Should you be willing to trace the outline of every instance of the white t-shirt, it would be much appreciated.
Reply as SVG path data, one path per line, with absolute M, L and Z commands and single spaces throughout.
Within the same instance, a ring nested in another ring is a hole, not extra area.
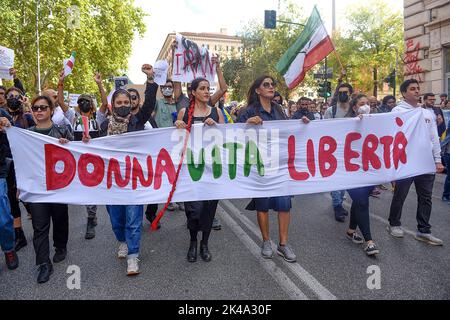
M 53 123 L 60 126 L 65 126 L 63 125 L 70 126 L 72 129 L 72 124 L 75 118 L 75 111 L 71 108 L 69 108 L 67 112 L 64 113 L 61 107 L 59 106 L 55 108 L 54 113 L 52 119 Z

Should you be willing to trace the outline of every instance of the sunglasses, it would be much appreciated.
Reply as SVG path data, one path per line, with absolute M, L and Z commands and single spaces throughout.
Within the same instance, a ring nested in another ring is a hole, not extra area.
M 131 98 L 133 100 L 138 100 L 138 97 L 134 95 L 132 95 Z
M 276 83 L 274 81 L 273 83 L 269 82 L 265 82 L 261 85 L 265 88 L 270 88 L 270 87 L 274 88 L 276 87 Z
M 22 96 L 20 95 L 9 94 L 7 97 L 7 99 L 12 99 L 17 98 L 18 99 Z
M 36 106 L 32 106 L 31 108 L 33 112 L 41 111 L 45 111 L 43 112 L 48 111 L 46 110 L 50 107 L 47 105 L 34 105 Z

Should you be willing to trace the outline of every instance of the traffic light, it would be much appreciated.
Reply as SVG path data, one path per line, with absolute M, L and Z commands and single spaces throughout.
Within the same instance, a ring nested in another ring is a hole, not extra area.
M 331 97 L 331 82 L 327 81 L 326 81 L 322 83 L 319 83 L 319 87 L 318 94 L 320 97 L 327 98 Z
M 389 84 L 389 87 L 394 88 L 396 84 L 396 71 L 394 70 L 388 75 L 389 76 L 385 78 L 384 81 Z
M 276 29 L 276 11 L 274 10 L 265 10 L 265 12 L 264 27 L 267 29 Z

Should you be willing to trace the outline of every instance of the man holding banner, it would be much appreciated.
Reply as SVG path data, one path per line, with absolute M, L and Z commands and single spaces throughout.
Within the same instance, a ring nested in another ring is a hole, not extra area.
M 404 232 L 401 226 L 401 218 L 403 205 L 409 192 L 410 186 L 414 182 L 418 198 L 417 214 L 416 215 L 418 226 L 418 231 L 414 239 L 438 246 L 443 245 L 443 241 L 435 237 L 431 234 L 431 225 L 429 224 L 432 208 L 432 194 L 435 177 L 435 173 L 428 173 L 397 181 L 390 209 L 388 231 L 393 237 L 400 238 L 404 237 Z M 400 90 L 404 98 L 397 107 L 393 108 L 392 112 L 404 112 L 416 109 L 421 110 L 427 126 L 428 132 L 427 138 L 432 148 L 432 154 L 436 167 L 435 172 L 439 173 L 443 172 L 444 168 L 441 161 L 441 149 L 439 139 L 437 132 L 437 123 L 433 120 L 434 116 L 429 110 L 422 108 L 418 105 L 420 94 L 419 82 L 415 79 L 411 79 L 406 81 L 401 85 Z

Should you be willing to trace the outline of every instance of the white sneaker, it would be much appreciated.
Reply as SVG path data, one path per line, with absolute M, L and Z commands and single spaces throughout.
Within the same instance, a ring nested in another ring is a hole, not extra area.
M 388 225 L 387 228 L 388 233 L 394 237 L 399 238 L 403 238 L 404 236 L 404 232 L 402 228 L 403 227 L 397 226 L 392 226 Z
M 139 264 L 140 260 L 136 257 L 135 258 L 131 258 L 127 260 L 127 276 L 132 276 L 137 275 L 140 273 L 139 268 Z
M 440 239 L 435 237 L 431 234 L 426 234 L 419 232 L 417 232 L 414 239 L 425 242 L 431 245 L 440 246 L 444 245 L 443 244 L 443 241 Z
M 121 259 L 125 259 L 127 257 L 128 253 L 128 248 L 126 243 L 120 243 L 118 253 L 118 258 Z

